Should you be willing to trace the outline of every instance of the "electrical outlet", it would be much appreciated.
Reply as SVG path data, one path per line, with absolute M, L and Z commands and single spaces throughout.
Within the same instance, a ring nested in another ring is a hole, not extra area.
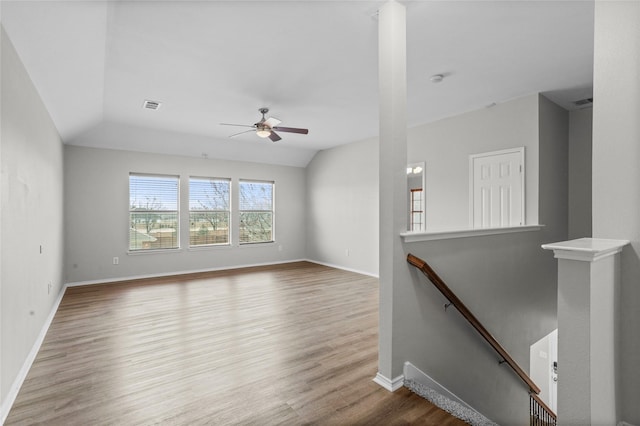
M 118 265 L 119 263 L 119 258 L 117 257 L 113 257 L 113 265 Z

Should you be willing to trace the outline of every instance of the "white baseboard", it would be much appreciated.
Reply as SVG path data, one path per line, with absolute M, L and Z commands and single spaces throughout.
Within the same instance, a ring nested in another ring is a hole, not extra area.
M 58 309 L 66 290 L 66 285 L 64 285 L 57 297 L 47 318 L 39 334 L 9 390 L 8 394 L 2 402 L 0 409 L 0 425 L 4 424 L 11 408 L 26 377 L 38 353 L 46 335 L 54 317 Z
M 379 278 L 379 275 L 364 271 L 333 264 L 328 263 L 310 259 L 305 259 L 305 261 L 333 268 L 347 271 L 357 273 L 363 275 L 370 276 L 375 278 Z
M 409 362 L 405 362 L 403 371 L 405 379 L 414 381 L 424 386 L 429 388 L 453 401 L 454 401 L 476 412 L 476 410 L 452 392 Z
M 154 274 L 144 274 L 140 275 L 90 280 L 65 283 L 67 287 L 112 283 L 151 278 L 159 278 L 197 273 L 222 271 L 236 269 L 277 265 L 304 261 L 343 270 L 373 277 L 378 278 L 378 276 L 367 272 L 309 259 L 294 259 L 285 261 L 238 265 L 192 270 L 185 270 Z
M 387 390 L 393 392 L 397 390 L 403 386 L 404 380 L 404 376 L 400 375 L 393 379 L 389 379 L 383 376 L 379 371 L 373 381 Z
M 304 259 L 296 259 L 283 261 L 262 263 L 237 265 L 193 270 L 176 271 L 154 274 L 146 274 L 131 276 L 82 281 L 65 283 L 67 287 L 112 283 L 151 278 L 160 278 L 197 273 L 212 272 L 246 268 L 265 266 L 277 265 L 305 261 L 314 263 L 315 262 Z

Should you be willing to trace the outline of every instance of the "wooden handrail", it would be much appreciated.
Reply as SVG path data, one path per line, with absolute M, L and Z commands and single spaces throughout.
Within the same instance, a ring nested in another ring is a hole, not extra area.
M 482 336 L 490 345 L 514 371 L 529 388 L 530 392 L 536 395 L 540 393 L 540 389 L 508 353 L 464 304 L 425 261 L 409 253 L 406 261 L 423 272 L 427 277 L 449 301 L 463 316 Z

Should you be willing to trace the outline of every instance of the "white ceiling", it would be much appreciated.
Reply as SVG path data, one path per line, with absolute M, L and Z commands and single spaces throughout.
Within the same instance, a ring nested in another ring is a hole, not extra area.
M 384 1 L 265 1 L 2 1 L 0 15 L 4 26 L 42 97 L 65 143 L 111 148 L 303 166 L 320 150 L 378 135 L 377 36 L 376 11 Z M 591 96 L 593 67 L 593 1 L 407 1 L 408 111 L 410 127 L 540 91 L 569 110 L 572 101 Z M 282 133 L 283 139 L 275 144 L 249 133 L 231 139 L 227 136 L 243 129 L 218 123 L 254 124 L 260 117 L 258 108 L 266 105 L 284 126 L 309 128 L 309 135 Z M 145 99 L 163 102 L 160 110 L 152 111 L 141 108 Z M 444 82 L 435 85 L 428 81 L 432 74 L 445 74 Z

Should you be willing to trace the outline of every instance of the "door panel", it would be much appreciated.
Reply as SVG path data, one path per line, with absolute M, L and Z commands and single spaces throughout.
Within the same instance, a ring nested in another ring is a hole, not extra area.
M 472 181 L 471 187 L 472 193 L 472 223 L 474 228 L 504 227 L 524 225 L 523 152 L 523 147 L 518 149 L 470 156 L 470 162 Z

